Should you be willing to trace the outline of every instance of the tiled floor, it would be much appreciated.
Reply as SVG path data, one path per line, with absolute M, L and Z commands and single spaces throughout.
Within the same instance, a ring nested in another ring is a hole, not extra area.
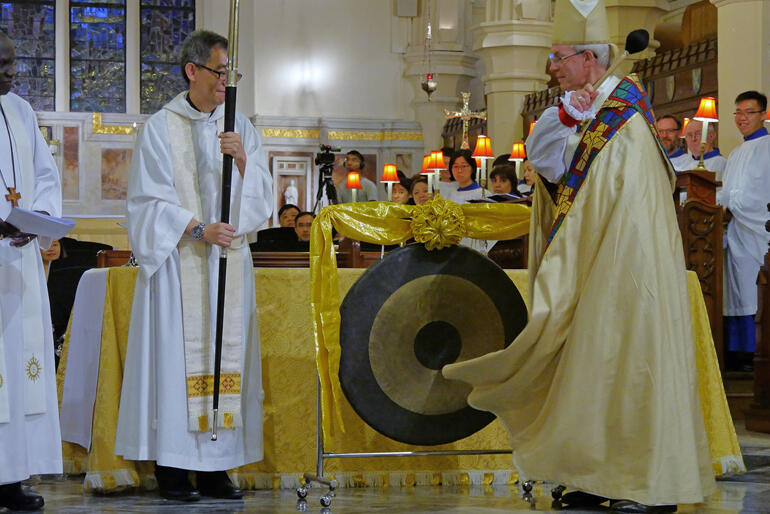
M 318 500 L 325 490 L 318 488 L 312 489 L 305 506 L 306 512 L 361 513 L 449 513 L 486 514 L 553 510 L 550 495 L 538 489 L 534 508 L 519 497 L 515 488 L 505 486 L 495 487 L 459 487 L 435 487 L 339 489 L 330 510 L 323 510 Z M 205 513 L 250 512 L 291 514 L 299 511 L 296 494 L 293 490 L 249 492 L 243 501 L 229 502 L 206 500 L 191 504 L 182 504 L 170 502 L 148 493 L 127 494 L 111 496 L 95 496 L 82 494 L 82 476 L 64 480 L 46 479 L 31 482 L 32 486 L 46 497 L 46 512 L 67 513 L 116 512 L 164 512 Z M 725 477 L 718 482 L 718 491 L 706 504 L 680 507 L 680 512 L 716 514 L 739 513 L 770 513 L 770 435 L 750 433 L 738 425 L 739 435 L 749 473 Z

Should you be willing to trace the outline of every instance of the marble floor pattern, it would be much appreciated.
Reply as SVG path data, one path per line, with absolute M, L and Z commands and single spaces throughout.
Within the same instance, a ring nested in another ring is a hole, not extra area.
M 304 513 L 390 513 L 395 512 L 424 513 L 487 514 L 554 510 L 549 493 L 538 489 L 534 507 L 520 498 L 515 487 L 423 486 L 425 487 L 339 489 L 330 509 L 323 509 L 318 500 L 325 490 L 318 487 L 311 490 Z M 299 512 L 296 493 L 292 490 L 249 491 L 243 501 L 222 501 L 205 499 L 193 504 L 181 504 L 164 500 L 151 493 L 130 493 L 106 496 L 86 495 L 82 493 L 82 476 L 68 478 L 46 477 L 29 480 L 29 485 L 45 496 L 47 513 L 176 513 L 221 513 L 254 512 L 269 514 L 290 514 Z M 724 514 L 733 513 L 770 513 L 770 435 L 747 432 L 738 421 L 737 427 L 748 473 L 723 477 L 717 483 L 718 491 L 707 503 L 691 506 L 682 506 L 678 512 L 687 513 Z M 576 513 L 588 511 L 568 510 Z

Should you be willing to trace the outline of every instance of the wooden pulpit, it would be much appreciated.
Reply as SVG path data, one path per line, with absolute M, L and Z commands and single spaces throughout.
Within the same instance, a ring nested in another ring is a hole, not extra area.
M 721 370 L 724 371 L 723 326 L 722 306 L 723 298 L 723 253 L 722 246 L 723 234 L 722 207 L 716 204 L 716 187 L 722 184 L 716 180 L 716 173 L 698 169 L 678 173 L 674 198 L 682 239 L 687 270 L 695 271 L 699 279 L 709 317 L 711 329 Z
M 754 320 L 757 326 L 756 349 L 754 359 L 754 374 L 753 401 L 745 413 L 745 423 L 748 430 L 770 433 L 770 250 L 765 256 L 765 263 L 760 269 L 757 282 L 758 286 L 758 310 Z M 770 220 L 766 224 L 766 230 L 770 233 Z M 770 203 L 767 209 L 770 213 Z

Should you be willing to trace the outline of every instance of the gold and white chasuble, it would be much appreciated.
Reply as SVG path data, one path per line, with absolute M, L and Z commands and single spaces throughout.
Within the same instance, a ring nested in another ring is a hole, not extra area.
M 648 505 L 700 502 L 714 491 L 714 478 L 699 397 L 689 299 L 681 239 L 672 199 L 674 174 L 656 137 L 651 107 L 634 77 L 624 78 L 583 133 L 571 165 L 552 199 L 541 181 L 537 181 L 530 232 L 530 322 L 514 342 L 504 350 L 443 368 L 446 377 L 467 382 L 475 386 L 468 400 L 473 407 L 497 414 L 511 435 L 515 467 L 525 479 L 546 480 L 609 498 L 633 500 Z

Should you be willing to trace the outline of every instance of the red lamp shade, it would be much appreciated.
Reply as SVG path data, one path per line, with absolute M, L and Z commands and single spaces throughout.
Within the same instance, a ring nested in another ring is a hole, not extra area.
M 383 174 L 380 182 L 400 182 L 397 174 L 397 167 L 393 164 L 385 164 Z
M 765 120 L 766 123 L 770 122 L 770 109 L 768 109 L 768 114 Z
M 700 104 L 698 110 L 693 119 L 698 121 L 717 122 L 718 118 L 716 104 L 716 99 L 712 97 L 705 97 L 700 100 Z
M 472 157 L 490 158 L 494 158 L 491 147 L 489 136 L 483 135 L 479 135 L 476 141 L 476 146 L 472 155 Z
M 536 120 L 532 120 L 529 125 L 529 129 L 528 134 L 532 134 L 531 133 L 536 123 Z
M 430 153 L 429 155 L 424 155 L 423 160 L 422 167 L 420 171 L 421 174 L 431 173 L 431 171 L 429 168 L 431 157 Z
M 443 152 L 440 150 L 436 151 L 432 151 L 430 157 L 428 168 L 429 170 L 436 171 L 447 168 L 446 164 L 444 160 Z
M 359 172 L 355 171 L 350 171 L 347 176 L 346 189 L 363 189 L 360 181 L 360 176 Z
M 685 131 L 688 124 L 690 123 L 691 119 L 686 117 L 683 121 L 681 134 L 680 135 L 681 139 L 685 137 Z
M 512 151 L 509 160 L 512 161 L 523 161 L 527 157 L 526 153 L 525 144 L 522 142 L 515 142 L 512 147 Z

